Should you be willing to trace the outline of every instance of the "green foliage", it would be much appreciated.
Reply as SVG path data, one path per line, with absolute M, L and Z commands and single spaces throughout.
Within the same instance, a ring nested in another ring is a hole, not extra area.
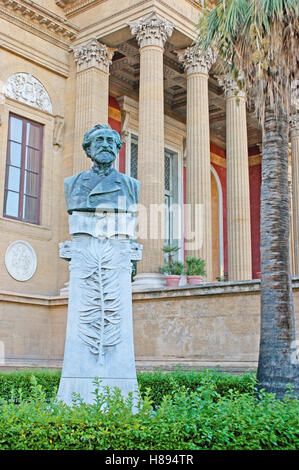
M 137 375 L 142 390 L 137 413 L 132 413 L 132 396 L 124 401 L 118 389 L 110 390 L 106 387 L 103 393 L 99 393 L 99 382 L 96 382 L 95 401 L 92 405 L 83 404 L 79 396 L 74 396 L 73 406 L 69 407 L 56 401 L 54 397 L 47 401 L 45 392 L 34 375 L 30 380 L 30 400 L 24 398 L 20 389 L 18 395 L 19 405 L 14 404 L 14 400 L 4 401 L 0 404 L 0 450 L 47 449 L 125 450 L 216 449 L 297 449 L 299 444 L 298 424 L 299 401 L 293 398 L 291 393 L 282 401 L 276 400 L 272 394 L 261 393 L 257 400 L 253 392 L 255 379 L 251 373 L 238 377 L 211 371 L 185 373 L 181 370 L 170 374 L 159 372 Z M 153 406 L 153 395 L 156 400 L 158 388 L 160 393 L 159 398 L 159 406 Z M 154 386 L 151 390 L 146 386 L 150 383 Z M 164 387 L 161 393 L 160 386 Z
M 192 392 L 196 392 L 197 388 L 202 386 L 206 382 L 212 383 L 218 394 L 223 396 L 230 390 L 234 390 L 240 393 L 249 393 L 253 394 L 256 380 L 254 374 L 250 373 L 239 375 L 234 375 L 206 369 L 200 372 L 196 371 L 187 371 L 177 368 L 174 372 L 168 373 L 161 371 L 138 373 L 138 381 L 141 394 L 143 396 L 146 390 L 150 390 L 149 395 L 150 396 L 154 407 L 159 406 L 166 395 L 171 395 L 176 392 L 185 387 Z
M 190 276 L 193 275 L 197 275 L 206 276 L 205 265 L 205 261 L 200 258 L 191 257 L 187 257 L 186 260 L 186 275 Z
M 162 250 L 166 255 L 167 253 L 167 264 L 169 265 L 173 264 L 173 253 L 174 253 L 180 250 L 180 249 L 181 248 L 176 245 L 167 244 L 163 246 Z
M 297 63 L 299 31 L 299 0 L 219 0 L 214 8 L 206 7 L 199 20 L 197 45 L 202 52 L 213 48 L 218 54 L 218 64 L 220 73 L 232 73 L 233 77 L 245 88 L 248 95 L 255 104 L 255 110 L 263 125 L 265 107 L 265 103 L 269 101 L 276 114 L 282 105 L 286 112 L 290 111 L 292 85 L 298 76 L 298 67 Z
M 171 263 L 169 263 L 169 262 L 159 269 L 162 274 L 171 275 L 180 275 L 182 274 L 184 270 L 184 266 L 181 262 L 175 261 Z
M 31 395 L 31 386 L 32 376 L 34 376 L 38 385 L 40 385 L 46 394 L 46 399 L 48 399 L 55 394 L 59 384 L 60 376 L 60 371 L 56 370 L 51 371 L 39 370 L 24 370 L 26 371 L 10 372 L 4 372 L 0 373 L 0 398 L 7 399 L 14 397 L 17 401 L 18 390 L 22 389 L 22 395 L 23 399 L 28 399 Z

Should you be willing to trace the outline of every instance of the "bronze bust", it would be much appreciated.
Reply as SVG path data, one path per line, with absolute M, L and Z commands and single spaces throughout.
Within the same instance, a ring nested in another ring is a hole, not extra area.
M 84 136 L 82 146 L 88 158 L 91 158 L 93 165 L 89 171 L 84 171 L 76 175 L 66 178 L 64 182 L 65 194 L 67 206 L 67 210 L 71 215 L 73 211 L 83 211 L 88 212 L 103 211 L 126 212 L 135 212 L 139 197 L 139 181 L 131 177 L 120 173 L 113 168 L 113 162 L 122 146 L 122 142 L 117 131 L 113 130 L 107 125 L 96 125 L 86 132 Z

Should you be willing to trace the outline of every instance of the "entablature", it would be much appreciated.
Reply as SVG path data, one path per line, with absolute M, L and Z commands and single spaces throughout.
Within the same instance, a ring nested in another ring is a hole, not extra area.
M 28 0 L 0 0 L 0 15 L 5 19 L 33 33 L 61 47 L 68 48 L 70 43 L 76 38 L 79 28 L 64 18 L 39 5 L 38 4 Z

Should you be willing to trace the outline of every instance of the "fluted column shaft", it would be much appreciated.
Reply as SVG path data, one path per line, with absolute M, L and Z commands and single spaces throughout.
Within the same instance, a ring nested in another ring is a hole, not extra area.
M 143 246 L 143 259 L 138 265 L 138 273 L 151 273 L 158 272 L 159 267 L 164 263 L 162 248 L 164 244 L 165 234 L 165 220 L 164 197 L 165 193 L 164 184 L 164 99 L 163 76 L 163 59 L 164 45 L 167 38 L 172 32 L 172 25 L 153 14 L 130 25 L 132 33 L 136 36 L 140 49 L 140 77 L 139 100 L 139 126 L 138 149 L 138 178 L 140 182 L 140 205 L 144 206 L 145 211 L 139 211 L 139 223 L 143 228 L 147 227 L 147 236 L 141 239 Z
M 186 151 L 187 158 L 186 189 L 186 231 L 186 255 L 204 259 L 206 265 L 206 281 L 212 281 L 212 226 L 211 203 L 211 185 L 210 152 L 209 114 L 208 91 L 208 71 L 215 58 L 211 52 L 201 55 L 200 51 L 193 48 L 188 48 L 182 53 L 178 53 L 179 59 L 183 64 L 187 74 L 187 120 Z M 194 236 L 190 235 L 194 232 Z
M 85 132 L 96 124 L 108 124 L 109 75 L 109 66 L 111 62 L 112 50 L 101 44 L 95 39 L 90 42 L 73 51 L 77 67 L 76 98 L 76 110 L 74 140 L 74 160 L 73 169 L 74 173 L 86 170 L 90 167 L 90 161 L 86 157 L 82 148 L 82 141 Z
M 227 192 L 228 262 L 228 272 L 229 280 L 247 280 L 252 278 L 251 232 L 250 209 L 249 176 L 247 131 L 246 114 L 246 98 L 245 93 L 239 90 L 237 85 L 231 77 L 224 77 L 222 85 L 225 87 L 226 99 L 226 157 L 227 165 L 226 170 Z
M 139 130 L 138 153 L 138 179 L 140 180 L 142 189 L 140 196 L 140 204 L 147 208 L 148 226 L 148 232 L 150 232 L 151 224 L 156 224 L 153 219 L 154 213 L 150 211 L 150 206 L 154 204 L 159 205 L 164 204 L 164 124 L 163 57 L 163 49 L 159 47 L 151 46 L 140 48 L 140 83 L 139 106 Z M 153 234 L 148 233 L 148 239 L 143 241 L 143 259 L 138 267 L 141 272 L 156 272 L 158 267 L 163 265 L 163 251 L 162 253 L 164 230 L 164 211 L 162 210 L 160 214 L 161 227 L 157 231 L 157 239 L 152 238 Z
M 191 223 L 187 221 L 187 226 L 192 230 L 196 229 L 196 206 L 201 204 L 203 209 L 201 219 L 202 246 L 195 244 L 194 249 L 187 250 L 187 255 L 203 258 L 206 262 L 207 280 L 212 280 L 212 235 L 211 212 L 211 196 L 210 152 L 209 118 L 208 95 L 208 75 L 197 73 L 190 73 L 187 76 L 187 145 L 186 201 L 190 206 L 191 214 Z M 188 241 L 192 247 L 192 242 Z
M 290 128 L 291 144 L 292 173 L 292 182 L 293 198 L 292 202 L 293 208 L 293 230 L 294 238 L 293 236 L 294 256 L 294 275 L 299 276 L 299 124 L 298 119 L 295 118 L 291 120 Z

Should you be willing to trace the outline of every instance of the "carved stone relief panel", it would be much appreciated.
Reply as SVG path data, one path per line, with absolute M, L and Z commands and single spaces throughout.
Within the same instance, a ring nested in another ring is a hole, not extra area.
M 35 252 L 33 248 L 30 244 L 26 242 L 21 240 L 17 240 L 10 244 L 6 250 L 5 259 L 5 263 L 7 270 L 11 277 L 19 281 L 26 281 L 30 279 L 34 274 L 36 270 L 37 264 L 37 257 Z
M 3 88 L 3 93 L 8 97 L 16 100 L 39 109 L 52 114 L 52 106 L 50 98 L 43 84 L 30 74 L 26 73 L 17 73 L 9 77 Z

